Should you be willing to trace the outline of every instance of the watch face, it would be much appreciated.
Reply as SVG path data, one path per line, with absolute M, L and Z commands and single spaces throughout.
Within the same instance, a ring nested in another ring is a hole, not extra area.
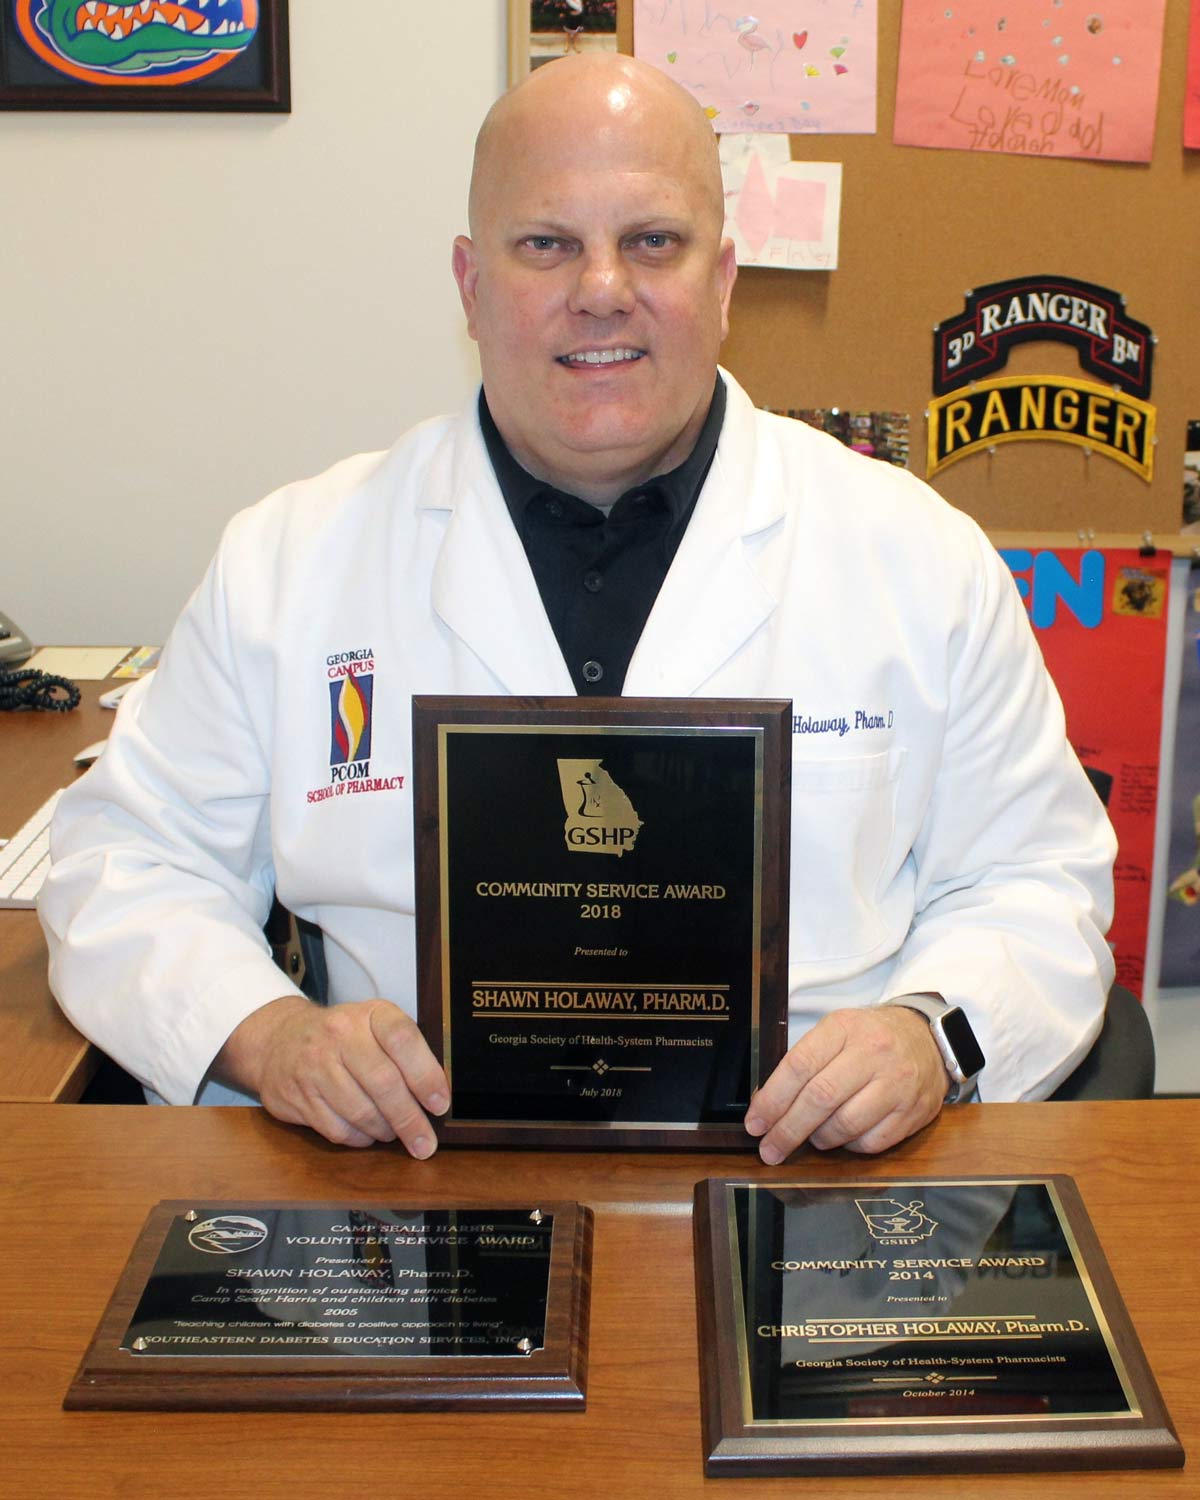
M 944 1036 L 954 1052 L 963 1075 L 967 1078 L 972 1078 L 982 1070 L 985 1061 L 984 1056 L 965 1013 L 960 1008 L 951 1008 L 939 1019 Z

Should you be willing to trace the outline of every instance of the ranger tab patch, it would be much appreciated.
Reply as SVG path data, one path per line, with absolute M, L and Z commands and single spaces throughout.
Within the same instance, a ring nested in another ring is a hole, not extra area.
M 929 410 L 927 472 L 930 477 L 959 458 L 1002 443 L 1031 439 L 1046 439 L 1070 443 L 1096 451 L 1124 465 L 1148 482 L 1152 478 L 1156 408 L 1148 403 L 1104 385 L 1058 376 L 999 377 L 931 400 Z

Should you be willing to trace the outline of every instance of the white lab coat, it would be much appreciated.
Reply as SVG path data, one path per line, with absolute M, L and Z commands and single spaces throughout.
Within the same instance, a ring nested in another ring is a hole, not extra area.
M 422 423 L 387 452 L 351 458 L 312 480 L 284 488 L 230 522 L 215 559 L 172 634 L 153 679 L 126 697 L 104 756 L 61 800 L 53 830 L 54 867 L 40 900 L 55 993 L 72 1022 L 168 1102 L 193 1102 L 214 1056 L 240 1020 L 293 987 L 273 964 L 261 933 L 274 886 L 285 906 L 323 928 L 333 1001 L 381 996 L 415 1009 L 410 698 L 413 693 L 570 695 L 573 686 L 485 452 L 473 401 L 460 416 Z M 992 1101 L 1043 1097 L 1068 1073 L 1097 1033 L 1113 965 L 1103 935 L 1111 916 L 1113 833 L 1064 738 L 1062 713 L 1009 574 L 974 524 L 909 474 L 857 455 L 804 425 L 758 412 L 728 375 L 728 409 L 714 463 L 627 672 L 625 695 L 790 697 L 794 701 L 790 969 L 792 1040 L 828 1010 L 931 989 L 966 1007 L 988 1060 L 981 1093 Z M 373 686 L 368 790 L 331 795 L 331 684 L 340 654 L 368 652 Z

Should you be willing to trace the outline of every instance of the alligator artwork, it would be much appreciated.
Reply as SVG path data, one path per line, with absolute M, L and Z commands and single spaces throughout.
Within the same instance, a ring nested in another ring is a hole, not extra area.
M 107 3 L 103 0 L 15 0 L 15 16 L 21 37 L 41 60 L 72 79 L 99 84 L 152 82 L 161 86 L 185 83 L 220 69 L 245 51 L 258 32 L 259 0 L 188 0 L 184 5 L 168 0 L 137 0 L 132 4 Z

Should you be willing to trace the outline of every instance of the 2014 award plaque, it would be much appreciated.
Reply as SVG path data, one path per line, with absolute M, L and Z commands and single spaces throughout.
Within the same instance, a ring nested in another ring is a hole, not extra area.
M 707 1180 L 696 1188 L 694 1221 L 705 1471 L 710 1477 L 767 1474 L 856 1474 L 1178 1467 L 1183 1451 L 1072 1179 L 1058 1175 L 1037 1179 L 884 1180 L 831 1183 Z
M 750 1097 L 786 1050 L 790 702 L 735 700 L 430 698 L 413 703 L 419 1020 L 451 1083 L 451 1107 L 437 1127 L 444 1143 L 710 1148 L 751 1145 L 741 1125 Z
M 248 1410 L 443 1410 L 582 1408 L 585 1402 L 592 1218 L 589 1210 L 573 1202 L 445 1207 L 331 1203 L 162 1203 L 152 1210 L 63 1404 L 68 1409 Z

